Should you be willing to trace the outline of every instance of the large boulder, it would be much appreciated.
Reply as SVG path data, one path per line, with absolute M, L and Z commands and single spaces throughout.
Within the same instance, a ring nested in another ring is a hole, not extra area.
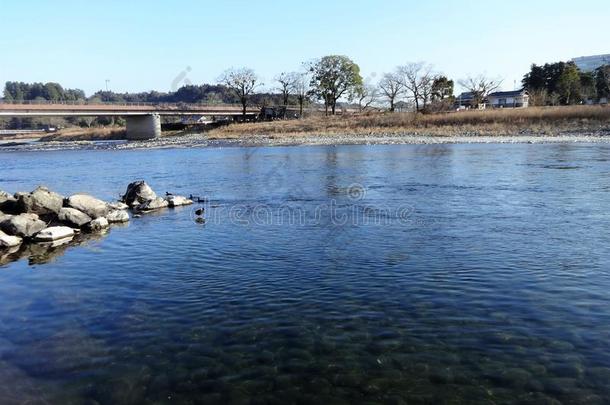
M 113 203 L 108 203 L 108 206 L 110 210 L 125 210 L 129 209 L 129 206 L 127 204 L 120 202 L 111 202 Z
M 64 198 L 60 195 L 51 191 L 45 187 L 41 186 L 30 193 L 18 193 L 17 207 L 20 212 L 27 213 L 33 213 L 42 216 L 57 215 L 62 207 Z
M 142 211 L 149 211 L 156 210 L 164 208 L 167 208 L 169 205 L 168 201 L 160 197 L 155 198 L 155 199 L 144 202 L 144 203 L 137 206 L 137 210 Z
M 122 202 L 132 207 L 148 202 L 157 198 L 156 194 L 148 184 L 144 181 L 137 181 L 129 184 L 125 193 L 122 198 Z
M 127 211 L 121 210 L 116 210 L 109 212 L 109 213 L 106 217 L 107 221 L 110 223 L 125 223 L 130 221 L 129 214 L 128 215 Z
M 182 196 L 177 196 L 171 195 L 166 198 L 166 199 L 168 203 L 169 207 L 176 207 L 181 206 L 192 205 L 193 201 Z
M 93 219 L 86 214 L 74 208 L 64 207 L 59 211 L 58 220 L 63 223 L 72 226 L 79 228 L 90 222 Z
M 13 196 L 4 191 L 0 190 L 0 211 L 7 213 L 15 214 L 19 212 L 17 212 L 17 199 Z
M 99 232 L 104 230 L 109 227 L 109 223 L 107 219 L 104 217 L 100 217 L 93 220 L 84 227 L 90 232 Z
M 34 240 L 40 242 L 47 242 L 65 239 L 66 238 L 72 238 L 74 235 L 74 230 L 71 228 L 63 226 L 57 226 L 44 229 L 35 235 Z
M 103 217 L 108 214 L 109 209 L 107 204 L 103 201 L 86 194 L 77 194 L 67 198 L 65 206 L 76 209 L 84 213 L 90 217 L 94 219 L 98 218 Z
M 39 219 L 38 215 L 27 213 L 28 214 L 23 214 L 7 217 L 0 223 L 0 229 L 6 233 L 13 236 L 17 236 L 21 238 L 30 238 L 42 230 L 47 227 L 46 223 Z
M 2 231 L 0 229 L 0 248 L 9 248 L 18 246 L 22 243 L 22 239 L 20 237 L 8 235 Z

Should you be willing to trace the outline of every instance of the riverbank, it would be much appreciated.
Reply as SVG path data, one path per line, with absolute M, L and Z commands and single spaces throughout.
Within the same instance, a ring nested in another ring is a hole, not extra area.
M 328 145 L 357 144 L 429 144 L 452 143 L 521 143 L 610 142 L 610 107 L 598 106 L 561 107 L 459 112 L 426 115 L 409 113 L 383 113 L 350 115 L 331 117 L 316 116 L 298 120 L 287 120 L 226 125 L 203 133 L 173 132 L 165 133 L 160 138 L 142 141 L 124 141 L 124 130 L 117 128 L 93 128 L 65 130 L 36 142 L 14 142 L 1 145 L 0 150 L 28 151 L 76 149 L 129 149 L 243 146 Z

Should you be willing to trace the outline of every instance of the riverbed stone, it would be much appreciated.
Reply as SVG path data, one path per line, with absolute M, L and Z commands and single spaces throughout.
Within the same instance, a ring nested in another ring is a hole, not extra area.
M 89 195 L 85 194 L 77 194 L 68 198 L 65 205 L 72 208 L 76 209 L 84 213 L 90 217 L 94 219 L 98 218 L 103 217 L 108 214 L 109 209 L 107 204 L 103 201 Z
M 86 214 L 74 208 L 64 207 L 59 211 L 58 218 L 59 221 L 68 225 L 73 226 L 79 228 L 83 226 L 92 221 L 92 218 Z
M 155 198 L 155 199 L 144 202 L 144 203 L 137 206 L 137 209 L 141 211 L 149 211 L 156 210 L 164 208 L 167 208 L 169 205 L 168 201 L 160 197 Z
M 122 198 L 122 202 L 132 207 L 148 202 L 157 198 L 156 194 L 148 184 L 145 181 L 141 180 L 129 184 L 125 193 Z
M 104 217 L 100 217 L 93 220 L 89 223 L 86 225 L 86 229 L 91 232 L 99 232 L 109 227 L 109 223 L 107 219 Z
M 39 219 L 38 215 L 29 213 L 6 217 L 0 224 L 0 229 L 9 235 L 13 236 L 17 236 L 21 238 L 29 238 L 47 227 L 46 223 Z
M 63 203 L 64 197 L 57 193 L 51 191 L 46 187 L 40 186 L 30 193 L 23 193 L 19 194 L 19 198 L 17 200 L 17 208 L 20 212 L 27 213 L 34 213 L 40 216 L 57 215 L 62 207 Z
M 64 226 L 55 226 L 44 229 L 35 235 L 34 239 L 35 241 L 44 242 L 55 241 L 67 238 L 70 238 L 74 236 L 74 231 L 72 228 Z
M 20 237 L 9 235 L 0 230 L 0 248 L 10 248 L 18 246 L 22 243 L 22 239 Z
M 169 207 L 174 207 L 192 205 L 193 201 L 183 196 L 177 196 L 171 195 L 166 198 L 166 199 L 168 203 Z
M 122 223 L 129 222 L 129 215 L 126 211 L 122 210 L 116 210 L 109 212 L 105 219 L 107 219 L 109 223 Z

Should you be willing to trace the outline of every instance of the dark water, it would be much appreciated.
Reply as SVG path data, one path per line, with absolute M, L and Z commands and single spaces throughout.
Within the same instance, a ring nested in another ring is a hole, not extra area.
M 422 404 L 465 403 L 598 404 L 610 402 L 610 146 L 601 145 L 541 145 L 364 146 L 33 153 L 0 154 L 0 188 L 10 191 L 29 190 L 41 182 L 65 194 L 84 191 L 111 200 L 132 180 L 144 177 L 156 190 L 208 196 L 207 225 L 194 223 L 191 207 L 135 219 L 128 227 L 114 228 L 107 237 L 0 266 L 0 402 L 47 401 L 55 404 L 202 403 Z

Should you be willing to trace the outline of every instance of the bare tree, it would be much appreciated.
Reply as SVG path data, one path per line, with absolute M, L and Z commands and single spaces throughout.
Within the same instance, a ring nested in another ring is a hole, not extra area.
M 299 79 L 299 73 L 293 72 L 283 72 L 276 76 L 275 80 L 279 83 L 279 90 L 281 91 L 283 100 L 283 106 L 287 107 L 290 95 L 294 92 L 296 84 Z
M 218 82 L 224 85 L 234 92 L 234 93 L 240 101 L 242 108 L 243 117 L 245 118 L 247 111 L 248 102 L 251 96 L 257 88 L 261 85 L 257 76 L 253 70 L 245 67 L 243 68 L 232 68 L 227 70 L 219 77 Z
M 397 98 L 403 92 L 404 88 L 403 84 L 399 75 L 394 73 L 386 73 L 382 78 L 379 84 L 381 91 L 390 104 L 390 112 L 395 112 L 395 102 Z
M 281 72 L 275 79 L 279 84 L 279 90 L 281 91 L 284 109 L 283 114 L 285 120 L 286 116 L 286 111 L 288 104 L 289 99 L 291 94 L 295 93 L 297 83 L 299 79 L 299 73 L 295 72 Z
M 434 76 L 432 73 L 432 66 L 424 63 L 425 62 L 417 62 L 398 67 L 399 76 L 402 84 L 411 94 L 415 103 L 416 111 L 420 111 L 420 101 L 423 101 L 423 107 L 425 108 L 432 92 L 432 85 L 434 80 Z
M 297 80 L 295 83 L 294 91 L 299 104 L 299 117 L 303 117 L 303 110 L 305 102 L 309 99 L 310 91 L 310 78 L 307 73 L 298 73 Z
M 473 97 L 473 105 L 478 105 L 482 103 L 490 93 L 496 90 L 500 87 L 502 80 L 497 78 L 495 79 L 491 79 L 482 74 L 474 77 L 471 76 L 458 81 L 461 86 L 471 92 Z
M 358 102 L 360 112 L 365 110 L 378 100 L 379 96 L 378 86 L 368 83 L 364 83 L 355 89 L 353 96 Z

